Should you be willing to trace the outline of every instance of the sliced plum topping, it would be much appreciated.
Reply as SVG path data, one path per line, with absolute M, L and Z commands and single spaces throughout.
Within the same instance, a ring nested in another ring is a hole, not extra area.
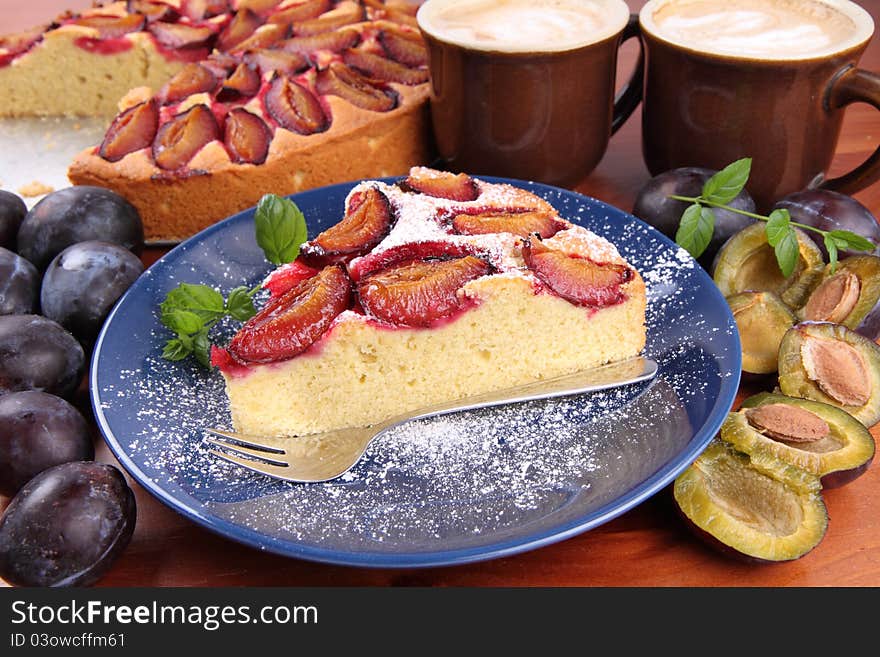
M 260 164 L 266 160 L 272 138 L 271 130 L 260 117 L 242 108 L 234 108 L 226 116 L 224 141 L 233 161 L 239 163 Z
M 256 68 L 252 65 L 242 62 L 235 70 L 224 82 L 220 92 L 218 94 L 217 99 L 222 102 L 227 102 L 241 98 L 248 98 L 256 95 L 260 88 L 262 81 L 261 77 Z
M 257 49 L 270 47 L 289 36 L 290 32 L 289 26 L 278 24 L 260 25 L 250 36 L 230 47 L 230 51 L 237 53 Z
M 474 235 L 507 232 L 524 238 L 537 233 L 542 238 L 550 238 L 563 227 L 552 212 L 537 210 L 523 210 L 519 211 L 497 212 L 491 211 L 474 214 L 457 214 L 452 221 L 453 230 L 459 234 Z
M 310 267 L 304 263 L 298 257 L 296 260 L 280 267 L 272 272 L 265 281 L 263 287 L 269 290 L 271 296 L 276 297 L 285 293 L 303 281 L 316 275 L 321 270 Z
M 276 73 L 269 87 L 264 100 L 267 112 L 281 127 L 303 135 L 307 135 L 324 131 L 330 126 L 330 119 L 325 113 L 319 101 L 311 91 L 283 74 Z
M 111 162 L 115 162 L 132 152 L 145 148 L 151 145 L 156 135 L 158 127 L 159 112 L 156 101 L 151 99 L 126 110 L 117 116 L 111 124 L 99 148 L 99 156 Z
M 280 46 L 283 50 L 308 56 L 318 51 L 340 52 L 358 44 L 361 38 L 359 33 L 353 29 L 343 29 L 330 32 L 325 32 L 310 36 L 296 36 L 283 42 Z
M 342 266 L 330 265 L 316 275 L 303 281 L 282 295 L 271 299 L 264 308 L 245 324 L 232 340 L 228 348 L 230 355 L 239 362 L 272 362 L 291 358 L 305 351 L 326 332 L 335 318 L 349 306 L 351 283 Z
M 185 49 L 210 48 L 216 37 L 214 30 L 207 26 L 193 26 L 180 23 L 154 22 L 149 25 L 148 29 L 160 44 L 170 49 Z
M 415 33 L 411 36 L 403 33 L 389 30 L 381 30 L 378 35 L 378 39 L 383 49 L 388 56 L 399 63 L 412 67 L 426 66 L 428 62 L 428 56 L 427 49 L 423 41 Z
M 27 51 L 37 43 L 42 40 L 46 28 L 37 28 L 29 31 L 10 35 L 0 36 L 0 66 L 7 64 L 14 58 Z
M 319 72 L 317 76 L 316 85 L 317 91 L 323 95 L 335 95 L 358 107 L 377 112 L 384 112 L 392 110 L 397 106 L 398 98 L 395 92 L 390 89 L 383 89 L 366 77 L 340 62 L 333 61 L 329 67 Z
M 345 215 L 341 221 L 318 235 L 315 239 L 303 245 L 301 252 L 303 259 L 313 267 L 336 262 L 345 262 L 366 253 L 379 243 L 388 233 L 392 224 L 393 215 L 389 199 L 377 188 L 371 187 L 352 195 Z
M 127 14 L 122 16 L 102 15 L 83 16 L 73 20 L 71 24 L 92 28 L 97 30 L 101 39 L 109 39 L 121 37 L 126 34 L 143 30 L 147 22 L 145 16 L 138 14 Z
M 633 279 L 633 270 L 623 264 L 597 263 L 586 258 L 572 255 L 549 248 L 537 239 L 525 238 L 523 245 L 523 256 L 527 265 L 537 278 L 559 296 L 576 305 L 597 308 L 621 303 L 625 298 L 620 286 Z
M 203 59 L 200 63 L 211 71 L 218 80 L 225 80 L 238 66 L 241 62 L 241 58 L 214 50 L 207 58 Z
M 429 240 L 431 241 L 411 242 L 391 247 L 378 253 L 370 253 L 359 259 L 349 263 L 349 272 L 352 278 L 356 282 L 370 274 L 400 264 L 416 260 L 443 259 L 462 257 L 468 255 L 474 255 L 478 257 L 481 255 L 473 245 L 445 241 Z
M 349 24 L 360 22 L 366 19 L 365 8 L 356 2 L 344 2 L 331 11 L 326 13 L 319 17 L 301 21 L 294 21 L 293 30 L 295 36 L 309 36 L 334 30 Z
M 177 115 L 159 129 L 153 144 L 152 150 L 155 163 L 158 167 L 168 170 L 175 170 L 184 166 L 208 143 L 219 138 L 219 130 L 214 115 L 206 105 L 198 104 L 181 114 Z
M 371 9 L 374 20 L 380 18 L 403 25 L 407 25 L 416 28 L 418 27 L 415 15 L 419 4 L 407 2 L 386 2 L 382 0 L 363 0 L 364 5 Z
M 236 6 L 239 9 L 248 9 L 259 14 L 264 14 L 269 12 L 281 4 L 282 0 L 239 0 Z
M 187 64 L 163 86 L 158 95 L 163 104 L 175 103 L 197 93 L 211 92 L 216 88 L 218 81 L 214 73 L 204 66 L 194 63 Z
M 295 74 L 308 68 L 310 64 L 308 59 L 302 54 L 273 49 L 257 49 L 246 53 L 243 58 L 245 62 L 257 68 L 261 74 L 277 71 L 290 74 Z
M 127 0 L 126 9 L 129 14 L 137 13 L 143 15 L 148 22 L 163 20 L 168 21 L 176 21 L 179 17 L 179 13 L 170 5 L 164 2 L 156 2 L 149 0 Z
M 230 21 L 221 32 L 217 41 L 217 46 L 220 50 L 229 51 L 252 35 L 263 22 L 263 20 L 259 15 L 252 11 L 247 9 L 242 9 L 237 11 Z
M 228 0 L 183 0 L 181 7 L 181 13 L 194 21 L 199 21 L 223 14 L 230 11 L 230 6 Z
M 357 285 L 358 297 L 365 311 L 374 318 L 395 325 L 417 327 L 426 327 L 434 322 L 448 317 L 463 307 L 458 291 L 468 282 L 491 272 L 491 266 L 482 259 L 469 255 L 460 258 L 445 260 L 410 261 L 366 276 Z
M 389 82 L 396 82 L 411 86 L 421 84 L 429 79 L 428 69 L 420 69 L 410 68 L 397 62 L 361 49 L 348 49 L 343 52 L 343 60 L 346 65 L 364 73 L 372 78 Z
M 274 23 L 290 24 L 296 21 L 302 21 L 315 18 L 330 10 L 332 5 L 331 0 L 307 0 L 288 7 L 283 8 L 269 16 L 268 21 Z
M 479 190 L 474 180 L 465 173 L 456 174 L 422 167 L 416 167 L 411 170 L 409 175 L 402 183 L 404 188 L 434 197 L 458 201 L 472 201 L 477 199 L 479 195 Z
M 23 32 L 8 35 L 0 36 L 0 48 L 12 52 L 21 52 L 27 50 L 35 43 L 41 39 L 48 27 L 44 26 Z

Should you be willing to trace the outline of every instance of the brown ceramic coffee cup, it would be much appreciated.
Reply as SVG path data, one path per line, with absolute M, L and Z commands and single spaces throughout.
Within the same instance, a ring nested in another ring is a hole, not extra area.
M 417 19 L 428 46 L 432 93 L 430 102 L 434 134 L 438 151 L 448 168 L 469 173 L 533 180 L 556 185 L 571 185 L 586 176 L 600 161 L 611 137 L 639 104 L 642 88 L 642 59 L 628 83 L 615 95 L 615 77 L 618 48 L 624 40 L 638 36 L 637 16 L 631 16 L 624 0 L 429 0 L 419 8 Z
M 854 170 L 833 180 L 825 177 L 834 155 L 846 105 L 863 101 L 880 109 L 880 76 L 856 67 L 874 31 L 873 19 L 861 7 L 847 0 L 650 0 L 639 13 L 647 60 L 644 95 L 642 140 L 645 162 L 652 175 L 677 167 L 694 166 L 718 169 L 744 156 L 753 158 L 748 189 L 759 207 L 765 211 L 786 194 L 809 187 L 823 187 L 851 194 L 880 179 L 880 149 Z

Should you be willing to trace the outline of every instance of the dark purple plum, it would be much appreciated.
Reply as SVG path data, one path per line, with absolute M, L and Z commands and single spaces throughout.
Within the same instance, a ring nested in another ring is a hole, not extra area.
M 671 199 L 667 196 L 674 195 L 696 197 L 700 195 L 704 184 L 716 171 L 708 169 L 695 167 L 684 167 L 663 172 L 652 178 L 642 186 L 637 195 L 632 214 L 655 228 L 674 241 L 682 215 L 689 205 L 685 202 Z M 707 248 L 698 260 L 702 266 L 708 270 L 715 255 L 722 245 L 730 236 L 754 222 L 752 218 L 726 210 L 714 208 L 715 228 L 712 239 Z M 728 204 L 732 207 L 749 212 L 755 212 L 755 203 L 747 191 L 743 191 Z
M 0 247 L 0 315 L 17 314 L 33 314 L 39 310 L 39 299 L 41 279 L 39 273 L 32 263 L 6 248 Z
M 12 496 L 33 477 L 49 467 L 72 461 L 90 460 L 94 459 L 94 448 L 88 423 L 80 412 L 65 399 L 43 392 L 30 390 L 0 395 L 0 494 Z
M 66 398 L 70 397 L 80 384 L 85 370 L 85 355 L 82 347 L 75 337 L 56 322 L 39 315 L 0 315 L 0 395 L 23 390 L 39 390 Z
M 0 246 L 8 249 L 15 250 L 16 246 L 16 237 L 20 226 L 27 212 L 27 207 L 23 200 L 18 196 L 10 192 L 4 190 L 0 190 Z
M 826 231 L 837 230 L 846 230 L 863 236 L 879 246 L 873 253 L 880 254 L 880 225 L 875 217 L 867 208 L 854 198 L 831 190 L 818 189 L 800 191 L 788 195 L 776 203 L 773 209 L 787 209 L 793 221 Z M 826 261 L 828 256 L 821 235 L 812 231 L 807 231 L 808 235 L 817 243 Z M 843 250 L 837 255 L 842 259 L 861 252 Z
M 14 586 L 53 587 L 88 586 L 103 576 L 129 544 L 136 522 L 136 503 L 134 495 L 120 471 L 112 465 L 88 461 L 62 463 L 43 471 L 23 486 L 12 500 L 0 520 L 0 576 Z
M 46 268 L 55 256 L 69 246 L 82 241 L 101 240 L 119 244 L 139 255 L 143 248 L 143 224 L 137 209 L 121 196 L 110 190 L 91 186 L 74 186 L 53 192 L 36 204 L 26 215 L 19 230 L 17 243 L 18 253 L 29 260 L 42 271 Z
M 120 245 L 101 241 L 85 241 L 69 246 L 54 258 L 44 274 L 41 290 L 42 313 L 67 329 L 87 348 L 93 344 L 105 319 L 116 302 L 145 269 L 138 256 Z

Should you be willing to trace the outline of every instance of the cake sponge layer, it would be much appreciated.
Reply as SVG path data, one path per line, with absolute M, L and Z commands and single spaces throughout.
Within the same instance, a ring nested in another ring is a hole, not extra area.
M 350 312 L 343 313 L 328 333 L 306 353 L 287 361 L 253 368 L 242 375 L 225 374 L 234 429 L 256 436 L 290 436 L 327 431 L 343 427 L 367 425 L 439 403 L 554 377 L 637 355 L 645 345 L 645 306 L 644 282 L 638 275 L 623 287 L 627 301 L 597 310 L 576 306 L 546 291 L 540 291 L 527 277 L 497 275 L 476 279 L 460 290 L 477 304 L 444 324 L 427 329 L 388 328 Z
M 114 116 L 118 110 L 118 102 L 130 89 L 141 86 L 149 86 L 157 89 L 184 66 L 185 62 L 167 58 L 156 49 L 150 37 L 143 33 L 127 35 L 128 49 L 108 54 L 96 54 L 75 44 L 78 39 L 92 36 L 91 30 L 69 26 L 48 33 L 31 51 L 4 67 L 0 67 L 0 116 Z

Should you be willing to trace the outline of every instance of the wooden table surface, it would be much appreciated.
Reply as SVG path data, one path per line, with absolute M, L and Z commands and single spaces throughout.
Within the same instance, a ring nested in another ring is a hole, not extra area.
M 695 540 L 677 518 L 668 488 L 618 518 L 576 537 L 518 555 L 469 565 L 426 569 L 374 569 L 331 566 L 266 554 L 211 533 L 174 512 L 132 481 L 138 504 L 137 528 L 128 548 L 98 585 L 105 586 L 401 586 L 688 586 L 742 586 L 765 587 L 796 586 L 880 586 L 880 464 L 875 462 L 862 477 L 844 487 L 823 492 L 830 520 L 826 536 L 816 548 L 799 560 L 780 564 L 748 565 L 717 554 Z M 608 151 L 598 168 L 574 189 L 630 211 L 638 188 L 650 178 L 640 152 L 640 115 L 638 111 L 613 138 Z M 853 106 L 847 115 L 832 174 L 850 169 L 866 157 L 880 142 L 880 114 L 867 106 Z M 26 4 L 14 2 L 18 13 L 13 20 L 23 25 L 34 24 L 60 7 L 89 4 L 83 0 L 34 0 Z M 880 182 L 855 196 L 876 214 L 880 216 Z M 862 61 L 862 67 L 880 72 L 880 36 L 875 37 Z M 630 44 L 621 52 L 620 73 L 629 70 L 635 57 L 635 48 Z M 860 4 L 870 11 L 880 26 L 880 0 L 864 0 Z M 97 460 L 117 463 L 98 437 Z M 145 253 L 145 262 L 151 262 L 162 253 L 154 249 Z M 644 3 L 632 0 L 628 3 L 634 11 Z M 880 424 L 872 432 L 880 441 Z M 0 6 L 12 4 L 14 0 L 0 0 Z M 754 390 L 741 390 L 740 397 Z

